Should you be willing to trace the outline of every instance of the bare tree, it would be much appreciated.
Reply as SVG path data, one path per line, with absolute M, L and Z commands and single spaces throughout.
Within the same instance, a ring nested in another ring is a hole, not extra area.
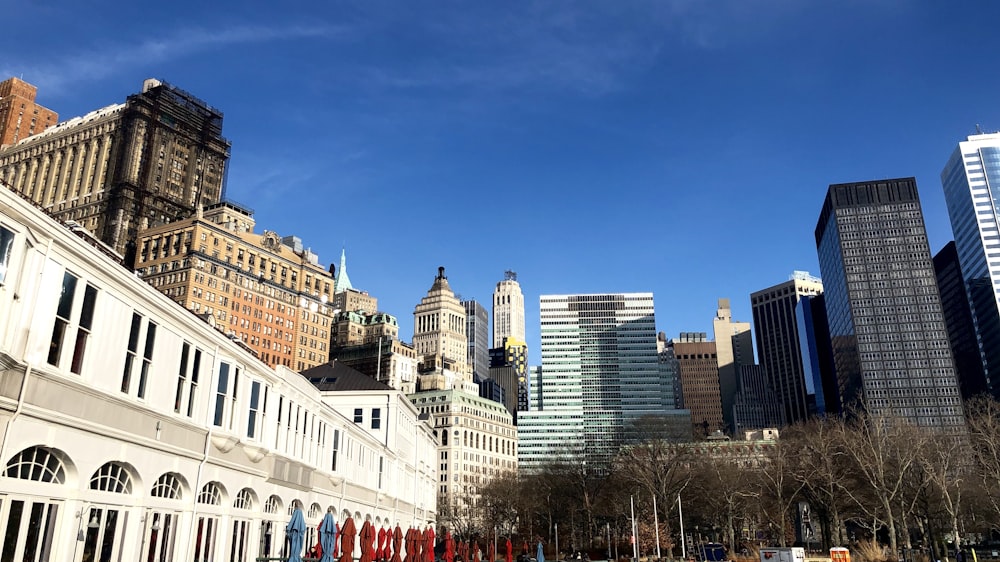
M 683 503 L 686 520 L 689 516 L 694 521 L 700 521 L 708 527 L 721 529 L 731 552 L 737 550 L 737 529 L 748 516 L 752 505 L 760 497 L 760 490 L 755 480 L 756 476 L 754 466 L 758 459 L 745 448 L 732 448 L 724 457 L 701 457 L 690 465 L 691 481 Z
M 909 424 L 898 418 L 869 415 L 863 411 L 854 415 L 847 434 L 851 439 L 846 449 L 854 463 L 854 467 L 860 482 L 871 494 L 871 501 L 863 497 L 857 487 L 844 489 L 855 501 L 870 522 L 873 532 L 881 525 L 887 527 L 891 552 L 897 552 L 897 529 L 899 509 L 909 474 L 919 461 L 920 445 L 911 441 L 918 433 L 913 431 Z
M 792 506 L 798 502 L 805 484 L 802 480 L 794 477 L 801 461 L 801 449 L 796 442 L 781 438 L 766 448 L 763 458 L 757 466 L 756 472 L 761 486 L 760 502 L 763 508 L 761 512 L 778 529 L 779 546 L 786 547 L 786 538 L 789 534 L 786 524 L 790 517 Z
M 687 468 L 692 460 L 691 447 L 677 445 L 679 438 L 671 421 L 657 416 L 647 416 L 635 422 L 632 431 L 634 445 L 622 448 L 614 464 L 615 474 L 626 482 L 638 488 L 649 497 L 656 499 L 657 518 L 668 532 L 676 509 L 676 499 L 688 485 L 691 479 L 691 472 Z
M 822 522 L 824 548 L 847 543 L 844 521 L 857 511 L 852 511 L 853 504 L 841 490 L 853 486 L 854 479 L 848 459 L 844 437 L 844 424 L 841 418 L 816 418 L 783 431 L 781 438 L 789 446 L 800 448 L 801 453 L 793 471 L 793 477 L 803 484 L 805 494 L 813 508 L 813 512 Z
M 524 494 L 522 483 L 514 472 L 507 472 L 498 476 L 480 488 L 480 495 L 478 507 L 482 519 L 483 531 L 492 536 L 495 529 L 509 535 L 516 531 L 521 509 L 524 505 L 524 499 L 531 496 Z
M 969 434 L 971 447 L 971 454 L 976 466 L 983 493 L 994 513 L 994 520 L 1000 520 L 1000 403 L 988 397 L 981 397 L 973 400 L 967 405 Z

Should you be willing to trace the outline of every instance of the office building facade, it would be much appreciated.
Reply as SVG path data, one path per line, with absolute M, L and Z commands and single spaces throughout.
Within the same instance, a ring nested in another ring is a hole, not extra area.
M 131 254 L 140 230 L 193 216 L 199 205 L 210 205 L 223 200 L 230 144 L 222 135 L 223 113 L 185 91 L 154 79 L 144 81 L 142 92 L 128 96 L 126 103 L 109 106 L 59 124 L 0 149 L 0 180 L 63 221 L 73 221 L 92 233 L 131 263 Z
M 987 381 L 981 352 L 976 332 L 976 326 L 971 310 L 955 242 L 951 241 L 934 256 L 933 261 L 944 313 L 945 322 L 954 359 L 959 384 L 963 399 L 967 400 L 988 391 Z
M 1000 212 L 1000 139 L 1000 133 L 972 135 L 958 145 L 941 173 L 941 178 L 965 290 L 974 323 L 976 340 L 981 358 L 988 392 L 996 399 L 1000 399 L 1000 308 L 997 303 L 1000 298 Z
M 518 445 L 517 434 L 511 415 L 502 404 L 462 390 L 451 389 L 420 392 L 410 395 L 411 402 L 421 415 L 428 418 L 437 439 L 437 472 L 439 476 L 437 491 L 437 519 L 451 528 L 469 528 L 488 523 L 481 510 L 477 508 L 480 489 L 494 479 L 517 472 Z
M 803 357 L 802 351 L 803 345 L 808 345 L 809 334 L 799 331 L 800 304 L 803 297 L 822 294 L 823 288 L 822 281 L 806 272 L 796 271 L 784 282 L 751 294 L 751 303 L 759 360 L 770 388 L 777 394 L 785 409 L 784 420 L 788 423 L 803 421 L 817 412 L 815 392 L 809 393 L 808 388 L 814 387 L 809 356 Z
M 956 434 L 965 431 L 964 415 L 915 179 L 904 178 L 830 185 L 815 232 L 839 394 L 845 408 L 862 407 L 872 415 L 903 418 L 918 425 Z
M 725 426 L 719 372 L 719 363 L 716 348 L 717 342 L 709 341 L 705 332 L 681 332 L 679 337 L 668 342 L 677 363 L 683 397 L 684 408 L 690 412 L 693 435 L 697 438 L 704 438 L 716 431 L 723 431 Z
M 785 411 L 782 403 L 772 388 L 762 365 L 741 365 L 738 381 L 739 389 L 736 395 L 732 409 L 733 425 L 733 435 L 738 436 L 749 430 L 758 430 L 768 428 L 777 428 L 785 425 Z
M 739 377 L 743 365 L 754 365 L 753 347 L 750 323 L 733 320 L 729 298 L 718 299 L 717 315 L 713 320 L 713 326 L 719 370 L 720 395 L 723 407 L 723 417 L 726 430 L 732 431 L 734 427 L 733 411 L 736 395 L 740 390 Z
M 650 292 L 578 295 L 544 295 L 540 298 L 541 348 L 542 365 L 536 380 L 531 381 L 532 405 L 518 416 L 518 436 L 522 447 L 519 461 L 531 466 L 539 466 L 548 461 L 577 455 L 575 461 L 597 471 L 607 468 L 638 419 L 648 415 L 663 416 L 673 409 L 673 402 L 660 369 L 657 351 L 653 296 Z M 566 438 L 576 436 L 581 438 L 572 442 Z
M 467 346 L 467 362 L 470 366 L 474 377 L 484 379 L 489 378 L 490 359 L 489 354 L 489 340 L 490 336 L 489 323 L 489 315 L 485 307 L 474 299 L 460 301 L 465 309 Z
M 527 347 L 525 342 L 519 341 L 512 337 L 505 337 L 503 347 L 490 349 L 490 366 L 489 371 L 490 377 L 503 389 L 502 398 L 504 404 L 512 414 L 516 424 L 518 411 L 524 411 L 528 409 L 528 389 L 527 382 L 528 370 Z

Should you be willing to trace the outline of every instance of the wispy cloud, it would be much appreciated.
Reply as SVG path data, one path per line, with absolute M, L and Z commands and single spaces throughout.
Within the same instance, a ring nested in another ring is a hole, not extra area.
M 253 25 L 224 29 L 188 28 L 135 44 L 115 43 L 99 49 L 84 49 L 43 64 L 24 63 L 20 65 L 0 66 L 0 76 L 14 76 L 29 73 L 33 84 L 51 93 L 63 91 L 77 83 L 101 79 L 132 68 L 170 60 L 209 50 L 228 46 L 315 37 L 335 37 L 344 33 L 342 28 L 326 25 L 294 25 L 269 27 Z
M 477 3 L 478 9 L 469 9 L 469 4 L 453 3 L 432 18 L 422 17 L 417 9 L 399 11 L 394 18 L 382 22 L 386 33 L 403 32 L 435 47 L 426 51 L 408 53 L 404 61 L 385 61 L 356 68 L 358 82 L 374 89 L 432 90 L 456 88 L 503 93 L 513 90 L 540 89 L 600 96 L 632 87 L 636 78 L 672 56 L 686 56 L 692 51 L 718 50 L 765 36 L 799 8 L 789 0 L 740 0 L 706 3 L 696 0 L 650 0 L 625 3 L 545 0 L 502 4 L 491 9 Z

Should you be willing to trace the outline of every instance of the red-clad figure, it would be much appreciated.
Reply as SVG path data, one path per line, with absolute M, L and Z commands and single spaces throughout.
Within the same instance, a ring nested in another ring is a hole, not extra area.
M 505 545 L 505 558 L 506 562 L 513 562 L 513 549 L 512 544 L 509 537 L 507 537 Z
M 473 549 L 472 562 L 481 562 L 481 554 L 480 547 L 478 541 L 473 544 Z
M 488 551 L 487 558 L 488 562 L 495 562 L 496 556 L 495 545 L 492 541 L 488 545 Z
M 352 517 L 347 517 L 341 530 L 340 537 L 341 546 L 340 544 L 341 555 L 337 562 L 353 562 L 353 555 L 355 538 L 357 531 Z

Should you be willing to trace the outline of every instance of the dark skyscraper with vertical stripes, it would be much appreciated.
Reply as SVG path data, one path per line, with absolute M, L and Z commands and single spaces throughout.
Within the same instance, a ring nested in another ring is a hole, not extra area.
M 873 415 L 905 418 L 921 426 L 938 428 L 950 432 L 964 432 L 963 409 L 915 180 L 914 177 L 830 185 L 815 232 L 839 393 L 845 406 L 859 405 Z

